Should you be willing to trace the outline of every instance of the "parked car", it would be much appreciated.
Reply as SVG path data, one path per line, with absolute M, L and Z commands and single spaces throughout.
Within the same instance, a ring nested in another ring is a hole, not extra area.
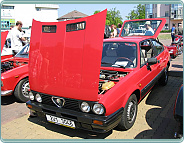
M 143 24 L 150 20 L 154 25 L 156 29 L 154 36 L 127 36 L 120 33 L 119 37 L 103 40 L 107 9 L 95 15 L 70 21 L 58 22 L 45 22 L 33 21 L 29 67 L 30 95 L 30 101 L 26 102 L 27 107 L 29 108 L 32 116 L 42 117 L 49 122 L 75 129 L 83 129 L 102 133 L 107 132 L 117 126 L 121 130 L 129 130 L 133 125 L 137 117 L 138 104 L 143 98 L 152 88 L 157 81 L 162 85 L 166 85 L 168 80 L 168 70 L 170 63 L 170 56 L 168 51 L 156 38 L 167 20 L 163 18 L 145 19 L 124 21 L 122 29 L 126 29 L 134 25 Z
M 170 46 L 166 46 L 169 51 L 170 55 L 172 58 L 176 58 L 178 55 L 178 49 L 176 45 L 172 45 Z
M 179 54 L 182 54 L 183 50 L 183 45 L 182 38 L 183 40 L 182 36 L 178 35 L 176 35 L 175 41 L 171 43 L 171 45 L 170 46 L 166 46 L 169 51 L 170 55 L 172 58 L 176 58 Z
M 177 138 L 182 138 L 183 136 L 183 83 L 180 88 L 177 96 L 175 101 L 174 112 L 174 117 L 178 124 L 178 128 L 177 133 L 176 131 L 174 137 Z
M 14 56 L 14 57 L 1 60 L 1 96 L 6 96 L 14 94 L 15 97 L 20 101 L 24 102 L 28 101 L 29 97 L 29 88 L 28 71 L 28 67 L 29 57 L 28 59 L 29 51 L 29 44 L 26 44 L 21 51 Z

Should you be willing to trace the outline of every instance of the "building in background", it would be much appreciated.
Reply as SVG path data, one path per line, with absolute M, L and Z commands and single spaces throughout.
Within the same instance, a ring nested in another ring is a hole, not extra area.
M 163 26 L 163 30 L 168 30 L 172 28 L 172 24 L 176 24 L 177 28 L 179 25 L 180 24 L 182 24 L 183 27 L 183 9 L 182 4 L 145 4 L 145 18 L 164 18 L 166 19 L 166 23 L 164 27 Z
M 85 17 L 89 16 L 85 14 L 76 10 L 73 11 L 68 13 L 58 18 L 57 20 L 62 21 L 70 20 L 74 19 L 83 18 L 81 17 Z
M 16 21 L 22 21 L 23 25 L 23 29 L 28 29 L 31 25 L 32 27 L 32 21 L 33 19 L 44 22 L 53 22 L 57 21 L 58 16 L 58 12 L 59 6 L 58 4 L 3 4 L 1 7 L 1 30 L 5 30 L 9 29 L 11 25 L 15 25 Z

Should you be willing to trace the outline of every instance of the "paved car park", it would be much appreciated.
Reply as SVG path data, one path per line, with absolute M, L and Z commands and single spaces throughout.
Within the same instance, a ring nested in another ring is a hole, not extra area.
M 3 117 L 5 113 L 3 110 L 7 105 L 2 105 L 2 115 L 1 136 L 4 139 L 174 139 L 174 133 L 177 128 L 177 124 L 173 116 L 173 111 L 174 105 L 178 90 L 180 86 L 183 82 L 183 54 L 171 60 L 171 66 L 169 70 L 169 80 L 167 85 L 163 87 L 157 84 L 154 87 L 146 96 L 138 106 L 138 113 L 136 121 L 133 127 L 127 131 L 118 131 L 116 128 L 109 132 L 104 134 L 99 134 L 87 131 L 81 130 L 75 130 L 53 124 L 46 122 L 38 120 L 38 118 L 29 118 L 29 114 L 27 114 L 27 109 L 19 115 L 18 118 L 13 119 L 4 121 Z M 15 110 L 22 110 L 20 108 L 18 109 L 14 105 L 14 109 L 8 109 L 14 112 L 19 112 Z M 22 108 L 27 108 L 23 102 Z M 11 118 L 11 114 L 7 117 Z

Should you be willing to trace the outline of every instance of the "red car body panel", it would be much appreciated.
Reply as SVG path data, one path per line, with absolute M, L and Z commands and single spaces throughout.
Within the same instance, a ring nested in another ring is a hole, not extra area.
M 3 31 L 5 32 L 1 32 L 1 52 L 2 52 L 6 39 L 7 36 L 9 31 Z
M 91 101 L 97 101 L 98 95 L 98 87 L 101 59 L 102 48 L 103 42 L 103 36 L 105 25 L 105 17 L 107 10 L 103 12 L 90 17 L 72 21 L 68 21 L 53 23 L 45 23 L 39 22 L 34 20 L 32 26 L 32 38 L 30 44 L 31 49 L 30 50 L 29 76 L 30 88 L 33 90 L 38 91 L 44 93 L 65 97 L 77 99 L 81 99 Z M 82 21 L 86 21 L 86 26 L 85 30 L 81 30 L 76 32 L 66 32 L 66 25 L 69 24 L 81 22 Z M 57 25 L 57 33 L 41 33 L 42 25 Z M 93 29 L 95 26 L 96 30 Z
M 9 31 L 3 31 L 5 32 L 1 32 L 1 60 L 13 57 L 13 55 L 9 53 L 7 53 L 4 55 L 2 55 L 2 52 L 5 44 L 6 38 L 8 34 Z
M 13 55 L 3 55 L 2 57 L 1 55 L 1 60 L 2 60 L 13 57 Z

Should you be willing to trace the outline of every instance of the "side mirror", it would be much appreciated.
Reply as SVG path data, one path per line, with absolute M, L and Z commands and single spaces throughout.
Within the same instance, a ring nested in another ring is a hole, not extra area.
M 148 66 L 153 65 L 157 63 L 157 58 L 148 58 L 147 61 Z

